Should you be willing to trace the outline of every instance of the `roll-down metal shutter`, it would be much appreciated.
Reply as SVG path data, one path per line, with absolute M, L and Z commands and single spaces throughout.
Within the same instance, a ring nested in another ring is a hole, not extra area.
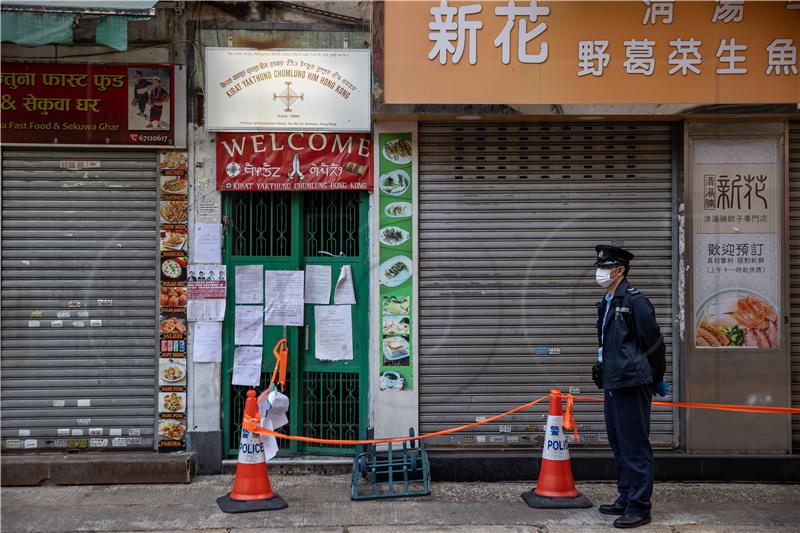
M 789 136 L 789 148 L 790 226 L 790 306 L 791 328 L 791 367 L 792 407 L 800 407 L 800 122 L 790 123 Z M 792 440 L 794 449 L 800 448 L 800 415 L 792 415 Z
M 519 124 L 467 125 L 422 123 L 419 129 L 419 241 L 420 431 L 431 432 L 497 414 L 546 394 L 553 387 L 599 395 L 591 379 L 591 367 L 596 359 L 596 303 L 603 295 L 594 278 L 595 243 L 613 243 L 630 249 L 636 254 L 629 279 L 653 301 L 668 348 L 668 380 L 672 380 L 673 145 L 670 124 Z M 528 445 L 543 438 L 542 425 L 547 407 L 516 414 L 458 436 L 441 438 L 433 445 L 496 446 Z M 583 445 L 607 446 L 601 403 L 577 402 L 576 416 Z M 652 415 L 652 440 L 656 446 L 674 445 L 673 410 L 657 407 Z
M 61 149 L 4 149 L 2 157 L 2 446 L 33 449 L 79 447 L 123 449 L 153 447 L 157 334 L 157 199 L 158 159 L 154 151 L 132 151 Z

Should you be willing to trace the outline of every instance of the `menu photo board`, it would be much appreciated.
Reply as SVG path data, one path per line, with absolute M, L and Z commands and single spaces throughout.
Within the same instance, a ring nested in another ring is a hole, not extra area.
M 752 139 L 732 140 L 698 139 L 694 144 L 693 205 L 694 261 L 694 347 L 701 349 L 781 349 L 781 270 L 782 260 L 781 229 L 783 180 L 778 162 L 777 142 L 773 139 Z
M 160 211 L 160 320 L 159 324 L 160 354 L 158 372 L 158 419 L 157 428 L 158 448 L 160 452 L 179 451 L 185 449 L 187 384 L 187 308 L 189 297 L 187 288 L 188 268 L 187 248 L 188 244 L 188 203 L 187 198 L 188 174 L 187 153 L 183 151 L 165 150 L 160 153 L 160 176 L 159 181 Z
M 72 144 L 146 146 L 174 146 L 176 142 L 175 94 L 179 93 L 183 99 L 183 87 L 178 87 L 173 65 L 161 64 L 40 63 L 3 61 L 0 88 L 2 95 L 2 134 L 4 143 L 68 145 Z
M 413 205 L 412 133 L 380 133 L 378 147 L 379 172 L 376 185 L 379 203 L 379 263 L 380 305 L 379 388 L 385 391 L 413 390 L 412 302 L 413 280 Z

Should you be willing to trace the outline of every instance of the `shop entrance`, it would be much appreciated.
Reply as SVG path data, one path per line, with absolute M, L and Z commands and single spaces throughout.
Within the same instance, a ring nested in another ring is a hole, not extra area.
M 265 270 L 303 270 L 309 265 L 330 265 L 334 288 L 343 266 L 351 266 L 357 304 L 352 306 L 353 342 L 353 359 L 345 361 L 318 361 L 315 356 L 314 305 L 306 305 L 304 327 L 286 327 L 289 355 L 286 393 L 290 400 L 289 425 L 282 429 L 292 434 L 327 439 L 357 439 L 367 420 L 368 325 L 369 291 L 368 251 L 368 193 L 358 191 L 324 191 L 320 192 L 303 192 L 225 193 L 223 202 L 225 229 L 224 253 L 229 275 L 227 306 L 223 334 L 222 416 L 225 448 L 228 455 L 237 453 L 247 387 L 231 385 L 234 352 L 235 288 L 235 268 L 242 265 L 262 265 Z M 283 327 L 265 325 L 263 335 L 264 356 L 259 392 L 268 385 L 274 365 L 272 349 L 283 336 Z M 354 449 L 338 446 L 322 446 L 279 440 L 280 450 L 288 452 L 317 452 L 351 454 Z

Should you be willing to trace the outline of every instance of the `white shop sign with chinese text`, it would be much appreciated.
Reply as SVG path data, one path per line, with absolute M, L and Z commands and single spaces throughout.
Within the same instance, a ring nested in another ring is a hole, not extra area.
M 693 202 L 694 246 L 694 300 L 695 320 L 694 345 L 698 348 L 748 348 L 777 349 L 781 347 L 781 215 L 781 196 L 783 181 L 778 163 L 777 143 L 773 140 L 735 140 L 699 139 L 694 144 Z
M 308 50 L 261 50 L 234 48 L 206 48 L 205 59 L 206 78 L 205 91 L 205 103 L 206 130 L 215 131 L 335 131 L 368 132 L 371 126 L 371 86 L 370 81 L 371 63 L 369 50 L 355 49 Z

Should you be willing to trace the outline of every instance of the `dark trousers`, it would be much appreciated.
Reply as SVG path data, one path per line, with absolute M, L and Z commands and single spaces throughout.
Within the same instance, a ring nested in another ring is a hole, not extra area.
M 650 516 L 654 474 L 654 461 L 652 449 L 649 441 L 651 405 L 653 386 L 649 384 L 605 391 L 604 412 L 608 438 L 614 454 L 617 466 L 617 483 L 619 495 L 615 503 L 626 508 L 626 513 L 645 517 Z

